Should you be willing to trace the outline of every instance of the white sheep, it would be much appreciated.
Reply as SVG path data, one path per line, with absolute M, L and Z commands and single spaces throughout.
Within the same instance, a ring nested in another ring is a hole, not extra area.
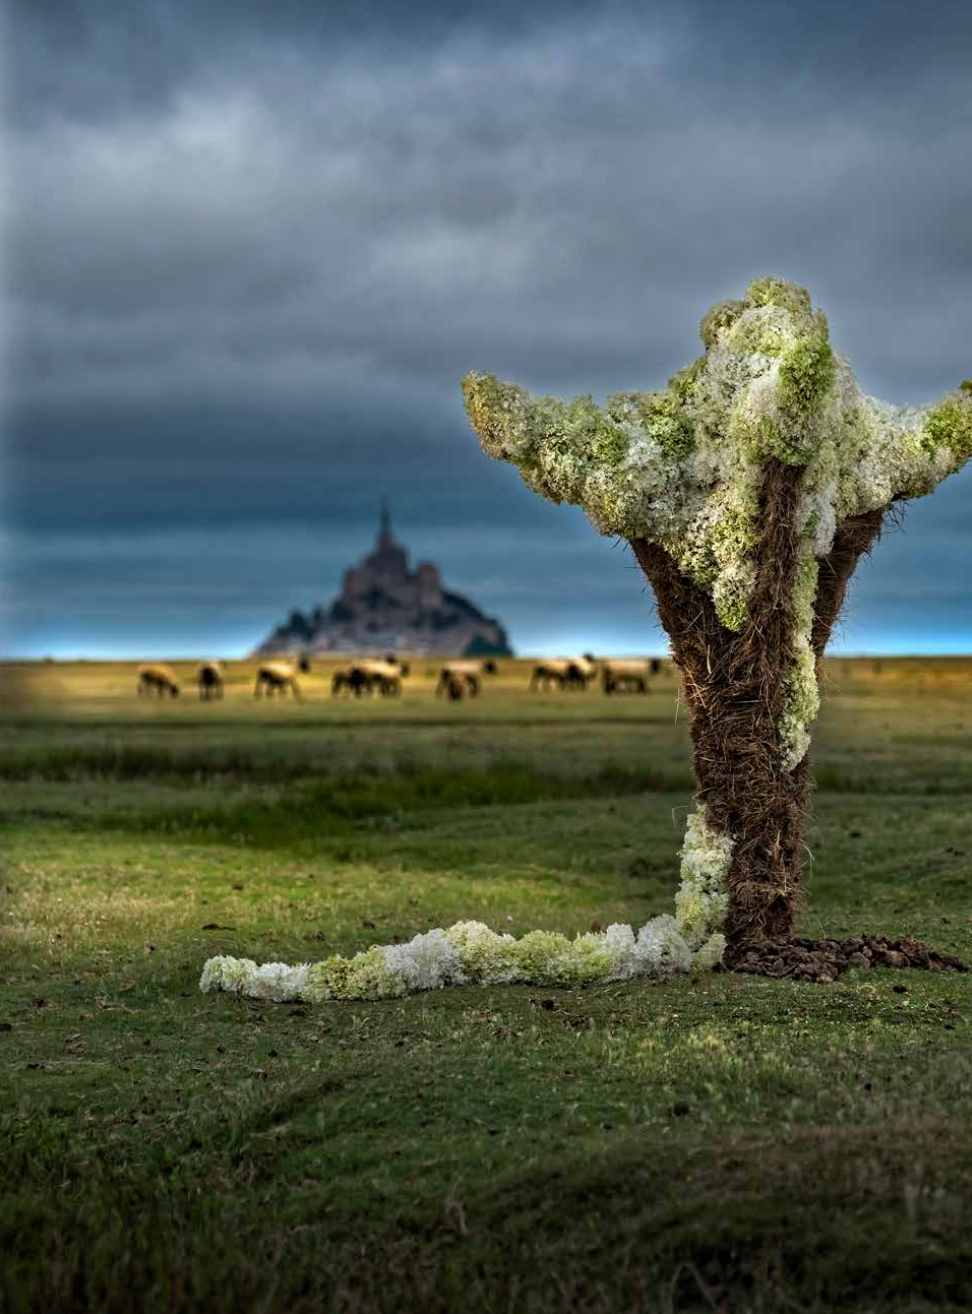
M 577 657 L 568 658 L 568 671 L 566 679 L 566 687 L 586 690 L 590 682 L 596 677 L 598 670 L 597 660 L 590 653 Z
M 437 696 L 448 692 L 450 697 L 455 698 L 451 686 L 456 682 L 462 685 L 469 694 L 474 697 L 480 693 L 483 676 L 497 674 L 497 665 L 492 659 L 482 660 L 463 659 L 445 663 L 441 669 L 435 692 Z
M 551 684 L 562 690 L 566 687 L 570 674 L 570 661 L 563 659 L 549 659 L 537 663 L 534 667 L 531 677 L 529 687 L 532 692 L 541 688 L 545 691 L 549 691 Z
M 278 692 L 285 696 L 289 688 L 295 699 L 301 700 L 300 688 L 296 677 L 298 666 L 295 661 L 265 661 L 258 665 L 254 690 L 254 697 L 259 697 L 262 693 L 269 698 Z
M 606 659 L 601 662 L 602 685 L 605 693 L 610 694 L 625 691 L 643 693 L 648 693 L 651 662 L 643 659 Z
M 355 693 L 364 692 L 371 694 L 377 692 L 384 696 L 399 696 L 402 690 L 402 677 L 409 672 L 409 665 L 393 658 L 386 660 L 359 660 L 352 664 L 348 673 L 348 683 Z

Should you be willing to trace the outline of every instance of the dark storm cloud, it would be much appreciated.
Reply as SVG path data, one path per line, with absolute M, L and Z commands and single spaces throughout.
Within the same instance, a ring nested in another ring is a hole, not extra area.
M 111 529 L 171 536 L 208 528 L 243 546 L 264 535 L 265 559 L 286 562 L 281 526 L 320 528 L 327 547 L 311 575 L 295 564 L 294 595 L 323 595 L 384 488 L 433 542 L 449 543 L 474 595 L 488 587 L 482 551 L 462 550 L 458 526 L 522 543 L 548 586 L 560 552 L 578 550 L 594 572 L 616 563 L 573 513 L 534 505 L 512 472 L 483 462 L 461 414 L 457 379 L 476 366 L 561 392 L 656 386 L 698 352 L 697 321 L 711 301 L 738 293 L 753 274 L 775 270 L 808 284 L 867 389 L 897 400 L 926 401 L 972 372 L 972 92 L 972 8 L 964 4 L 758 4 L 394 5 L 390 4 L 22 2 L 8 16 L 6 168 L 12 184 L 4 227 L 8 395 L 5 417 L 6 512 L 29 563 L 28 542 L 102 541 L 86 577 L 121 589 L 139 555 L 99 538 Z M 16 594 L 35 603 L 54 582 L 26 569 Z M 212 576 L 213 597 L 238 585 L 225 561 Z M 543 603 L 538 595 L 509 613 L 521 628 Z M 517 549 L 495 547 L 497 568 L 516 572 Z M 643 599 L 631 590 L 628 618 L 643 617 Z M 916 507 L 913 542 L 933 519 Z M 880 557 L 867 584 L 878 599 Z

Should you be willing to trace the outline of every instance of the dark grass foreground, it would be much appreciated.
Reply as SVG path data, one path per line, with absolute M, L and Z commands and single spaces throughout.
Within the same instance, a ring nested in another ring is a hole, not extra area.
M 215 1202 L 211 1189 L 188 1181 L 193 1159 L 160 1177 L 150 1195 L 113 1182 L 110 1172 L 78 1193 L 51 1230 L 49 1207 L 25 1208 L 18 1222 L 33 1233 L 36 1243 L 5 1254 L 6 1309 L 133 1311 L 204 1310 L 227 1314 L 244 1309 L 307 1311 L 573 1311 L 966 1309 L 972 1294 L 965 1200 L 972 1159 L 968 1137 L 946 1121 L 727 1137 L 718 1154 L 687 1127 L 677 1143 L 647 1144 L 625 1135 L 595 1165 L 576 1153 L 532 1178 L 509 1178 L 477 1197 L 456 1184 L 435 1216 L 378 1227 L 364 1215 L 340 1237 L 331 1221 L 300 1216 L 265 1179 L 266 1164 L 249 1157 L 230 1170 L 240 1198 Z

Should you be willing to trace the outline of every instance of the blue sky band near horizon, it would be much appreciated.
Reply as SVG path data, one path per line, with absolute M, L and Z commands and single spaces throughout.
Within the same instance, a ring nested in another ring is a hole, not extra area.
M 812 288 L 865 391 L 898 402 L 932 400 L 972 371 L 972 90 L 972 11 L 966 4 L 719 4 L 423 6 L 282 4 L 41 3 L 17 0 L 8 7 L 3 290 L 7 361 L 2 418 L 4 655 L 137 655 L 245 651 L 290 609 L 328 602 L 371 538 L 380 493 L 392 495 L 397 533 L 415 557 L 436 558 L 450 584 L 505 621 L 517 650 L 663 651 L 664 639 L 630 554 L 592 534 L 577 509 L 539 505 L 513 472 L 483 461 L 458 399 L 456 381 L 475 367 L 560 395 L 658 387 L 697 350 L 702 311 L 769 269 Z M 837 651 L 972 651 L 967 471 L 919 503 L 861 569 Z

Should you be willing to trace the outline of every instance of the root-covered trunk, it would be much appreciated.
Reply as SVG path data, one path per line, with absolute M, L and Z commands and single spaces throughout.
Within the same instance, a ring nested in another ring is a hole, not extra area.
M 670 638 L 674 659 L 681 670 L 690 714 L 698 797 L 706 806 L 706 823 L 734 839 L 733 859 L 728 875 L 727 962 L 732 965 L 748 944 L 790 936 L 800 896 L 804 823 L 811 780 L 806 759 L 786 770 L 779 729 L 786 679 L 794 652 L 794 585 L 800 550 L 796 520 L 800 468 L 773 461 L 767 469 L 762 496 L 762 536 L 757 565 L 757 576 L 745 623 L 738 632 L 722 627 L 710 596 L 681 573 L 667 551 L 642 539 L 631 544 L 656 596 L 660 618 Z M 812 638 L 818 665 L 857 562 L 881 531 L 880 511 L 846 521 L 838 532 L 831 553 L 820 564 Z

